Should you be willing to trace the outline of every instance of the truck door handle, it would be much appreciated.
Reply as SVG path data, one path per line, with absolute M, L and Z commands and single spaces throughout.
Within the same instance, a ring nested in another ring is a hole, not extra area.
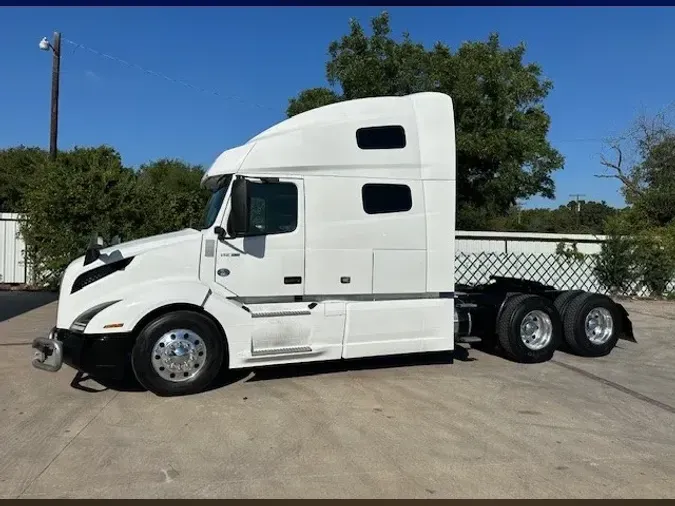
M 299 276 L 295 276 L 291 277 L 284 277 L 284 284 L 288 285 L 297 284 L 301 284 L 302 280 L 303 279 Z

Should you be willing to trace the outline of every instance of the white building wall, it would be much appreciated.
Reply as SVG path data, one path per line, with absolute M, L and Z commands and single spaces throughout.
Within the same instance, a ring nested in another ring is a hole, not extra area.
M 456 231 L 456 247 L 457 253 L 473 254 L 486 252 L 505 253 L 555 254 L 557 245 L 561 242 L 577 244 L 578 252 L 586 254 L 600 254 L 601 245 L 606 237 L 600 235 L 531 233 L 519 232 L 480 232 Z
M 26 264 L 25 245 L 19 230 L 19 215 L 14 213 L 0 213 L 0 283 L 8 283 L 10 284 L 26 282 Z

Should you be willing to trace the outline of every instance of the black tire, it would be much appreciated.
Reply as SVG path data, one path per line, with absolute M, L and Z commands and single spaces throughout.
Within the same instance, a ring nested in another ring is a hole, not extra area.
M 608 355 L 615 346 L 620 335 L 621 315 L 617 306 L 612 299 L 604 295 L 595 293 L 584 293 L 569 302 L 563 322 L 563 332 L 565 341 L 572 352 L 578 355 L 588 357 L 598 357 Z M 600 344 L 592 342 L 586 334 L 585 319 L 594 308 L 603 308 L 610 313 L 613 323 L 612 333 L 606 341 Z
M 552 302 L 541 296 L 530 294 L 521 294 L 507 300 L 497 322 L 497 335 L 501 346 L 508 358 L 521 363 L 538 363 L 550 360 L 562 339 L 562 323 L 558 312 Z M 549 341 L 543 348 L 536 350 L 529 348 L 521 338 L 520 327 L 525 317 L 531 312 L 537 310 L 546 314 L 551 321 L 551 336 Z
M 169 396 L 193 394 L 205 390 L 218 374 L 224 360 L 227 349 L 225 339 L 215 324 L 207 317 L 196 312 L 183 310 L 165 314 L 152 321 L 141 330 L 133 347 L 131 360 L 134 374 L 141 385 L 158 396 Z M 162 336 L 175 329 L 185 329 L 193 332 L 200 337 L 206 352 L 206 360 L 202 363 L 195 366 L 201 368 L 194 376 L 186 380 L 178 382 L 162 378 L 152 365 L 153 349 Z
M 569 290 L 563 292 L 556 297 L 554 304 L 560 315 L 562 321 L 564 321 L 566 310 L 570 302 L 576 297 L 586 292 L 582 290 Z
M 554 305 L 558 311 L 562 322 L 564 322 L 566 312 L 570 302 L 575 298 L 581 294 L 586 293 L 582 290 L 569 290 L 565 291 L 558 295 L 554 301 Z M 564 337 L 559 344 L 559 349 L 566 352 L 572 352 Z

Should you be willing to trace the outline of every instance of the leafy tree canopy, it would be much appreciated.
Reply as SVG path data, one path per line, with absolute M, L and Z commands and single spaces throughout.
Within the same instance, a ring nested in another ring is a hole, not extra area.
M 402 95 L 425 91 L 444 92 L 453 98 L 457 139 L 457 227 L 464 229 L 487 229 L 490 218 L 506 214 L 517 201 L 537 195 L 553 198 L 555 187 L 551 174 L 563 166 L 564 158 L 546 139 L 551 121 L 542 104 L 552 87 L 551 81 L 544 78 L 539 64 L 524 62 L 525 46 L 521 44 L 512 48 L 502 48 L 498 34 L 491 34 L 486 42 L 465 42 L 454 52 L 445 44 L 438 42 L 429 50 L 405 33 L 401 41 L 395 40 L 391 34 L 389 15 L 385 12 L 371 20 L 372 35 L 367 35 L 357 20 L 351 20 L 348 34 L 330 44 L 326 75 L 330 88 L 314 88 L 303 91 L 289 101 L 287 112 L 289 117 L 314 108 L 342 100 L 385 95 Z
M 143 221 L 139 226 L 139 232 L 142 236 L 173 231 L 188 227 L 196 227 L 209 195 L 209 191 L 200 188 L 201 179 L 204 173 L 201 166 L 190 165 L 176 159 L 160 159 L 141 166 L 138 171 L 138 193 L 142 196 L 145 213 Z
M 618 215 L 623 211 L 607 205 L 605 201 L 599 202 L 581 200 L 577 202 L 572 201 L 555 209 L 522 209 L 514 208 L 505 216 L 494 218 L 491 222 L 490 230 L 555 233 L 593 234 L 600 235 L 604 233 L 607 220 Z
M 160 160 L 143 165 L 137 172 L 123 165 L 120 154 L 110 146 L 79 148 L 59 152 L 57 160 L 51 163 L 46 157 L 33 169 L 33 177 L 26 183 L 22 199 L 23 211 L 27 217 L 21 228 L 35 272 L 42 276 L 40 282 L 53 283 L 72 260 L 83 254 L 92 236 L 99 235 L 107 242 L 116 236 L 123 240 L 129 240 L 197 225 L 208 195 L 198 187 L 203 171 L 201 167 L 189 165 L 177 160 Z
M 23 197 L 26 186 L 37 169 L 43 165 L 47 158 L 47 153 L 42 149 L 35 147 L 18 146 L 0 150 L 0 212 L 20 212 L 23 207 Z
M 675 130 L 666 117 L 664 112 L 652 118 L 640 117 L 625 135 L 609 141 L 609 147 L 613 155 L 602 157 L 602 163 L 608 171 L 597 176 L 618 179 L 622 185 L 622 191 L 626 200 L 631 206 L 631 212 L 623 222 L 626 227 L 642 231 L 646 226 L 661 227 L 675 223 Z

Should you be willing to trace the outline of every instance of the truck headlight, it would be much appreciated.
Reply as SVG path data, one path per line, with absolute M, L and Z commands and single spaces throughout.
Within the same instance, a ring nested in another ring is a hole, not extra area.
M 100 304 L 89 309 L 77 317 L 69 329 L 74 332 L 83 332 L 86 328 L 91 319 L 103 310 L 120 301 L 119 300 L 115 300 Z

